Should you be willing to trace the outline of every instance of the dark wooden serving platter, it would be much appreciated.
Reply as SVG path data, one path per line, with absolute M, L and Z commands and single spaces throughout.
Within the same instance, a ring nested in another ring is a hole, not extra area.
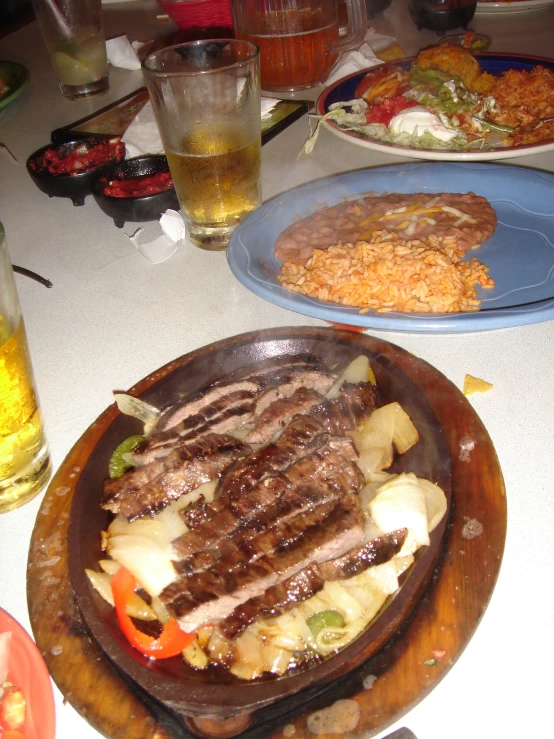
M 354 730 L 343 735 L 352 739 L 365 732 L 375 734 L 400 717 L 429 693 L 455 661 L 470 639 L 489 601 L 499 571 L 506 533 L 506 500 L 501 472 L 491 440 L 477 415 L 460 391 L 434 368 L 395 345 L 359 334 L 331 329 L 280 329 L 233 338 L 199 350 L 172 362 L 141 381 L 129 392 L 143 394 L 184 365 L 218 349 L 228 352 L 249 341 L 251 345 L 315 340 L 336 341 L 379 357 L 380 362 L 400 369 L 422 393 L 441 426 L 450 468 L 452 487 L 451 515 L 442 548 L 442 557 L 432 581 L 404 629 L 376 655 L 326 688 L 306 693 L 306 702 L 281 703 L 279 711 L 270 711 L 263 726 L 258 724 L 244 733 L 243 737 L 286 737 L 295 726 L 295 739 L 313 736 L 306 724 L 309 714 L 342 698 L 352 698 L 360 707 L 360 717 Z M 28 566 L 28 603 L 34 635 L 54 679 L 64 696 L 92 725 L 110 739 L 175 739 L 189 735 L 168 711 L 121 675 L 89 635 L 76 604 L 69 578 L 67 535 L 74 492 L 92 452 L 120 414 L 115 406 L 110 406 L 82 436 L 58 471 L 48 489 L 38 515 L 31 542 Z M 367 676 L 376 676 L 370 691 L 364 688 Z M 206 720 L 201 729 L 210 736 L 210 723 Z M 220 723 L 214 729 L 214 735 L 222 736 Z

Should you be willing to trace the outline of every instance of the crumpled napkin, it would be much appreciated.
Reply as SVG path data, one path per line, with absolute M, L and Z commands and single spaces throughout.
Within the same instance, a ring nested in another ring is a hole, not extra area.
M 343 53 L 330 72 L 329 76 L 324 84 L 327 86 L 339 79 L 353 73 L 383 63 L 374 53 L 396 42 L 395 38 L 376 33 L 373 28 L 369 28 L 362 45 L 357 50 L 353 50 Z
M 155 239 L 149 242 L 139 243 L 140 232 L 144 229 L 140 228 L 132 235 L 128 237 L 140 254 L 153 264 L 157 264 L 162 262 L 169 258 L 176 250 L 179 242 L 185 239 L 186 235 L 186 229 L 183 217 L 176 211 L 169 209 L 161 216 L 159 223 L 162 229 L 163 233 Z
M 149 100 L 138 113 L 133 120 L 122 137 L 122 141 L 126 144 L 126 155 L 128 158 L 138 156 L 145 154 L 158 154 L 163 153 L 164 149 L 160 136 L 153 109 L 151 102 Z M 272 98 L 267 98 L 263 97 L 261 101 L 261 118 L 268 117 L 275 106 L 281 100 Z
M 135 71 L 141 69 L 141 60 L 145 55 L 153 41 L 142 42 L 138 41 L 134 41 L 131 43 L 126 35 L 124 35 L 106 40 L 106 49 L 108 61 L 114 66 Z

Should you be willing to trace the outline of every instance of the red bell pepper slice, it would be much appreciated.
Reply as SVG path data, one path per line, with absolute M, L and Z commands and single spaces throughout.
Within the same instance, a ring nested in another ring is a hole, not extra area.
M 137 581 L 130 571 L 124 567 L 120 568 L 112 578 L 111 585 L 117 618 L 122 631 L 132 646 L 145 655 L 153 659 L 164 659 L 178 655 L 194 640 L 196 634 L 184 632 L 178 625 L 176 620 L 172 619 L 165 624 L 161 635 L 157 638 L 152 637 L 140 631 L 127 614 L 126 607 L 136 587 Z

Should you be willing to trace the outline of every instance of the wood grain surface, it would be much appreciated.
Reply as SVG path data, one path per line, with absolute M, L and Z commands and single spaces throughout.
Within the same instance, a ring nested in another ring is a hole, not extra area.
M 428 364 L 392 344 L 355 333 L 313 328 L 271 330 L 272 337 L 323 332 L 340 336 L 386 356 L 422 390 L 442 427 L 452 468 L 453 504 L 441 562 L 427 591 L 403 631 L 368 662 L 310 699 L 309 703 L 289 714 L 285 705 L 271 723 L 243 733 L 246 738 L 291 736 L 293 724 L 295 739 L 313 737 L 306 723 L 313 712 L 344 698 L 356 702 L 360 716 L 345 739 L 374 735 L 401 717 L 427 695 L 453 665 L 471 637 L 486 608 L 498 576 L 506 533 L 506 501 L 502 474 L 490 437 L 466 398 L 449 380 Z M 72 500 L 80 474 L 97 442 L 120 412 L 111 405 L 76 443 L 51 482 L 40 508 L 31 541 L 28 563 L 28 606 L 35 640 L 60 691 L 84 718 L 109 739 L 174 739 L 190 736 L 165 709 L 122 678 L 90 637 L 78 611 L 69 580 L 67 536 Z M 142 380 L 129 392 L 138 395 L 187 361 L 188 354 Z

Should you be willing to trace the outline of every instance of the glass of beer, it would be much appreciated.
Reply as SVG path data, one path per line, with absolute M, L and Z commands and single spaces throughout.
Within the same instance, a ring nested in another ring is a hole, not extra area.
M 51 468 L 35 386 L 23 320 L 2 225 L 0 223 L 0 514 L 24 504 L 40 492 L 49 479 Z
M 225 250 L 233 229 L 261 203 L 260 163 L 261 157 L 261 126 L 259 52 L 253 43 L 232 39 L 196 40 L 151 53 L 143 62 L 143 70 L 170 169 L 191 241 L 199 247 L 209 250 Z

